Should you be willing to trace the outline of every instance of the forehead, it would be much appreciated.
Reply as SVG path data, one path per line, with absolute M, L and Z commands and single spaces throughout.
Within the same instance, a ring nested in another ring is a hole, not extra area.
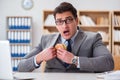
M 72 13 L 69 11 L 68 11 L 61 13 L 57 13 L 56 15 L 56 19 L 64 19 L 68 17 L 73 17 Z

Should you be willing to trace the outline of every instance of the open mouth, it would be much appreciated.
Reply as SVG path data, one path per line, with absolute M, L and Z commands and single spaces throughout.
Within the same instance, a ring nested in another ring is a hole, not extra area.
M 69 30 L 67 30 L 63 32 L 66 36 L 67 35 L 69 34 Z

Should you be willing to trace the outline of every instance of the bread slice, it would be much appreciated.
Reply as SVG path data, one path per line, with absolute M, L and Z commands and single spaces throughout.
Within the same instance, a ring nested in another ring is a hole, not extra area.
M 58 49 L 60 48 L 66 50 L 67 49 L 65 44 L 61 44 L 59 43 L 55 45 L 55 48 Z

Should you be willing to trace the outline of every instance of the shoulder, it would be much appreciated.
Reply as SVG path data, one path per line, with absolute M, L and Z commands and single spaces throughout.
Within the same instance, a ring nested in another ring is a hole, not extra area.
M 88 42 L 91 41 L 95 42 L 96 40 L 99 41 L 99 40 L 102 41 L 102 37 L 100 33 L 96 32 L 87 31 L 83 31 L 84 37 L 86 42 L 87 40 Z
M 48 34 L 42 35 L 41 40 L 43 42 L 47 42 L 55 40 L 59 37 L 59 33 L 52 33 Z
M 100 33 L 96 32 L 85 31 L 84 33 L 86 34 L 88 38 L 98 38 L 96 37 L 102 38 Z
M 98 32 L 86 31 L 82 31 L 84 30 L 79 29 L 79 35 L 81 35 L 81 34 L 85 37 L 90 38 L 101 37 L 101 34 Z
M 83 33 L 87 36 L 86 37 L 84 41 L 86 43 L 88 44 L 86 45 L 94 45 L 92 46 L 97 45 L 101 45 L 102 44 L 103 46 L 102 37 L 100 34 L 101 33 L 96 32 L 92 32 L 86 31 Z

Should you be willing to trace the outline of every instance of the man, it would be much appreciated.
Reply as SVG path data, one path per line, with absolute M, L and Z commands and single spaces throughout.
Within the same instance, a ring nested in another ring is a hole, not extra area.
M 102 39 L 100 34 L 99 33 L 87 32 L 82 31 L 77 25 L 78 25 L 78 20 L 77 13 L 76 9 L 72 6 L 72 4 L 65 2 L 64 2 L 59 5 L 59 6 L 55 8 L 54 13 L 54 15 L 56 26 L 59 32 L 58 34 L 54 34 L 46 35 L 42 36 L 41 40 L 39 45 L 35 48 L 19 63 L 18 68 L 19 71 L 27 72 L 32 71 L 37 68 L 41 65 L 41 62 L 46 61 L 45 73 L 46 72 L 100 72 L 109 71 L 113 69 L 114 68 L 114 64 L 113 59 L 110 52 L 107 50 L 106 46 L 102 43 Z M 57 43 L 62 43 L 69 47 L 70 51 L 69 49 L 68 51 L 60 48 L 56 50 L 54 47 Z

